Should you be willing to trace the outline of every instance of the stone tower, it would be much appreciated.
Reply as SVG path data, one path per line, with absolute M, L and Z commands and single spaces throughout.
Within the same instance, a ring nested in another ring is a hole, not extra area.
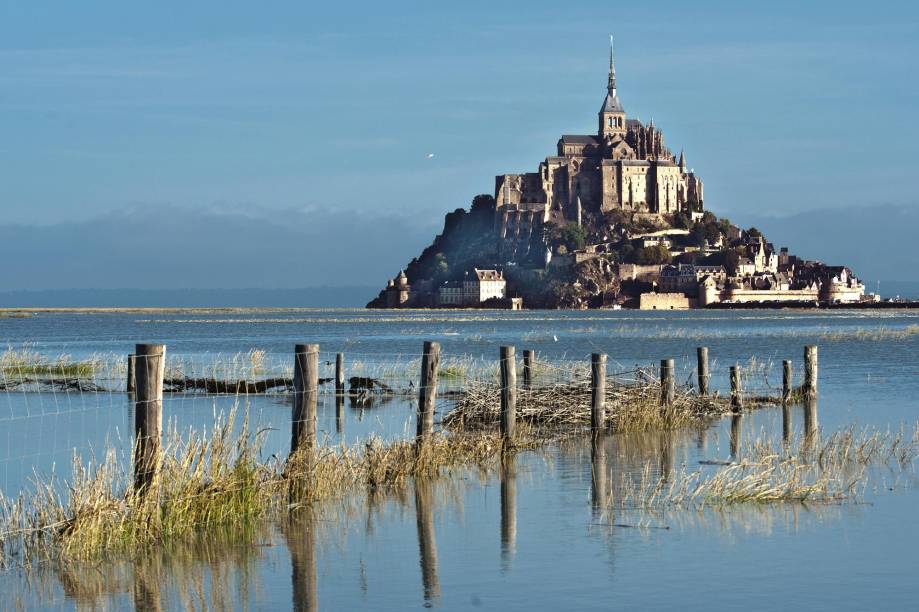
M 615 136 L 624 136 L 626 132 L 626 117 L 625 112 L 617 96 L 614 58 L 613 39 L 611 34 L 610 39 L 610 59 L 608 81 L 608 94 L 599 113 L 599 129 L 598 133 L 601 138 Z

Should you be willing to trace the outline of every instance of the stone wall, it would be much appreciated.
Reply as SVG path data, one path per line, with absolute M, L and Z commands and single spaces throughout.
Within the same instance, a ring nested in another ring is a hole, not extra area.
M 696 307 L 696 299 L 688 297 L 681 293 L 643 293 L 640 297 L 640 303 L 639 308 L 642 310 L 684 310 Z

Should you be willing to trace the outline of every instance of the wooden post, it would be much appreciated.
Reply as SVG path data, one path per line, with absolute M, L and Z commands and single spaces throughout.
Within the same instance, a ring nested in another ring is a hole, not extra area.
M 660 368 L 661 396 L 661 405 L 665 408 L 669 408 L 673 403 L 675 395 L 675 391 L 674 370 L 675 368 L 673 359 L 662 359 Z
M 500 430 L 503 440 L 512 441 L 514 437 L 516 422 L 516 398 L 517 394 L 516 381 L 516 370 L 515 347 L 511 346 L 502 346 L 500 350 L 501 409 Z
M 293 381 L 294 385 L 292 416 L 291 452 L 297 451 L 301 446 L 306 445 L 312 450 L 316 442 L 319 359 L 319 344 L 296 344 L 295 349 L 295 357 Z
M 535 362 L 535 356 L 534 351 L 529 349 L 523 351 L 523 385 L 524 389 L 530 389 L 532 385 L 533 375 L 533 369 Z
M 136 392 L 135 368 L 136 356 L 135 354 L 129 354 L 127 360 L 127 367 L 126 390 L 127 393 L 132 394 Z
M 342 396 L 345 392 L 345 378 L 344 357 L 344 353 L 336 353 L 335 374 L 335 392 L 337 396 Z
M 599 431 L 605 427 L 606 419 L 605 401 L 606 397 L 606 372 L 607 354 L 595 353 L 591 357 L 591 380 L 592 398 L 591 421 L 591 429 L 595 432 Z
M 818 371 L 818 349 L 816 345 L 806 345 L 804 353 L 805 361 L 804 396 L 816 396 L 818 389 L 817 383 Z
M 783 360 L 783 381 L 782 404 L 786 405 L 791 402 L 792 398 L 793 376 L 792 361 L 788 360 Z
M 731 401 L 732 409 L 735 413 L 740 412 L 743 406 L 741 370 L 740 365 L 735 365 L 730 367 Z
M 424 440 L 433 434 L 433 425 L 436 397 L 436 390 L 440 357 L 440 346 L 438 342 L 425 341 L 423 349 L 417 418 L 417 437 Z
M 710 375 L 709 370 L 708 347 L 697 347 L 697 368 L 699 392 L 703 397 L 709 394 L 709 385 Z
M 135 487 L 142 490 L 150 486 L 159 467 L 161 450 L 163 385 L 165 362 L 165 344 L 137 344 L 135 351 L 135 372 L 136 390 L 135 413 L 135 454 L 134 461 Z

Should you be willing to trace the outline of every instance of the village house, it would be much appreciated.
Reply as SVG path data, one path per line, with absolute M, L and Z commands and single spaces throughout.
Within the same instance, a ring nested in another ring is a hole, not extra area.
M 438 288 L 438 304 L 444 306 L 476 306 L 491 299 L 503 299 L 507 297 L 506 281 L 501 271 L 474 268 L 471 272 L 467 272 L 463 281 L 447 281 Z

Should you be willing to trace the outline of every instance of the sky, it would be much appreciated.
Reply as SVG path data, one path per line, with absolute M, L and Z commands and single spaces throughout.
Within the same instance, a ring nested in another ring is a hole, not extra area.
M 110 287 L 380 285 L 431 239 L 448 211 L 467 205 L 475 194 L 492 192 L 497 173 L 534 170 L 563 133 L 592 133 L 605 92 L 609 33 L 615 34 L 619 95 L 629 116 L 653 121 L 705 182 L 706 207 L 743 225 L 766 224 L 775 242 L 795 238 L 792 250 L 816 258 L 850 234 L 866 240 L 834 251 L 866 277 L 919 276 L 907 226 L 889 219 L 917 219 L 915 152 L 919 126 L 919 6 L 905 2 L 654 2 L 400 2 L 378 3 L 230 2 L 0 2 L 0 237 L 0 257 L 25 264 L 0 273 L 5 288 Z M 141 275 L 124 276 L 140 253 L 133 245 L 159 243 L 170 249 Z M 909 259 L 883 266 L 867 246 L 900 248 Z

